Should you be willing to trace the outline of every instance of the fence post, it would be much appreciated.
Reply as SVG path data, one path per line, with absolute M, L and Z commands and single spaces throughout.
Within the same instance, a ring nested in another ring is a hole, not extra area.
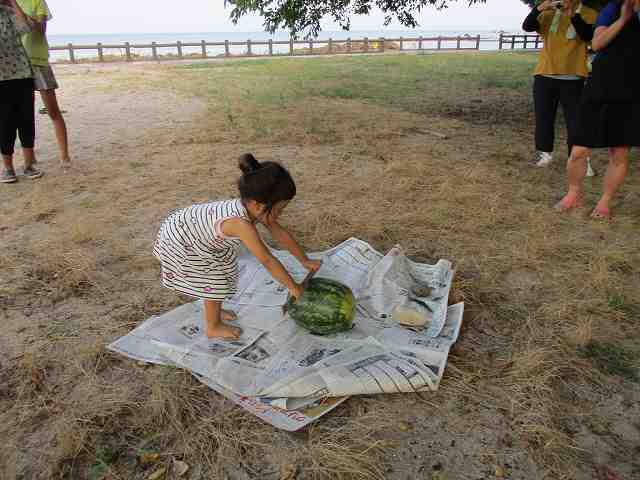
M 369 50 L 369 41 L 367 37 L 364 37 L 364 41 L 363 48 L 364 52 L 368 52 Z
M 350 38 L 347 38 L 347 53 L 351 53 L 352 49 L 351 40 Z
M 131 51 L 130 42 L 125 42 L 125 49 L 126 61 L 131 61 Z
M 202 55 L 203 58 L 207 58 L 207 53 L 206 42 L 207 41 L 203 40 L 201 41 Z
M 461 37 L 458 35 L 457 37 L 456 50 L 460 50 L 461 42 Z
M 332 38 L 329 38 L 328 41 L 328 53 L 331 54 L 333 49 L 332 40 Z
M 153 60 L 158 60 L 156 41 L 152 42 L 152 56 Z
M 310 55 L 313 54 L 313 40 L 310 39 L 309 42 L 309 53 Z
M 268 44 L 268 48 L 269 56 L 273 56 L 273 39 L 269 39 Z
M 73 46 L 72 43 L 68 43 L 69 57 L 71 63 L 76 63 Z
M 177 41 L 177 46 L 178 56 L 181 60 L 183 58 L 182 43 L 181 41 Z
M 99 62 L 104 62 L 104 58 L 103 51 L 102 43 L 99 42 L 97 45 L 98 47 L 98 56 Z
M 380 49 L 381 53 L 384 53 L 385 49 L 385 39 L 386 38 L 382 37 L 380 39 Z
M 538 49 L 539 47 L 540 36 L 538 35 L 536 35 L 535 44 L 535 48 Z
M 247 56 L 252 56 L 252 47 L 251 40 L 249 39 L 247 39 Z
M 400 37 L 399 40 L 399 48 L 402 52 L 403 48 L 403 37 Z
M 477 35 L 476 42 L 476 50 L 480 50 L 480 45 L 481 39 L 480 35 Z
M 512 50 L 515 49 L 515 40 L 516 36 L 514 35 L 512 35 L 511 40 L 511 48 Z
M 229 57 L 230 55 L 229 41 L 227 40 L 225 40 L 225 57 Z
M 501 32 L 499 35 L 499 50 L 502 50 L 503 46 L 503 35 Z
M 289 55 L 292 56 L 294 55 L 294 42 L 293 38 L 290 38 L 289 43 Z
M 437 49 L 440 50 L 442 46 L 442 37 L 440 36 L 438 36 L 437 45 Z

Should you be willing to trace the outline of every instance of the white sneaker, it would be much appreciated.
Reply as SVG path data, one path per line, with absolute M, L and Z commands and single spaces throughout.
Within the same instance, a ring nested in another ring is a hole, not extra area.
M 592 177 L 596 176 L 596 173 L 592 167 L 590 157 L 588 157 L 587 160 L 587 164 L 586 177 Z
M 552 163 L 553 159 L 552 153 L 539 151 L 537 152 L 536 153 L 536 161 L 535 165 L 538 167 L 545 167 Z

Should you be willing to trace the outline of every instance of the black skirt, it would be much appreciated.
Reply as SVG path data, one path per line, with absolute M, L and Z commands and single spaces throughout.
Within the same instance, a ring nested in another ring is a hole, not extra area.
M 586 82 L 578 112 L 577 130 L 574 145 L 596 148 L 631 146 L 640 146 L 640 22 L 635 15 L 603 52 L 599 53 L 593 64 L 593 74 Z
M 640 102 L 605 103 L 583 99 L 579 107 L 578 126 L 574 144 L 591 148 L 604 148 L 609 147 L 632 146 L 640 147 Z

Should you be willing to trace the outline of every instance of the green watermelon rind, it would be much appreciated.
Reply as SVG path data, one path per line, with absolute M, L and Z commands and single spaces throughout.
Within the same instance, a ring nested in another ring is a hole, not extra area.
M 353 327 L 353 319 L 355 315 L 355 299 L 349 287 L 331 279 L 321 278 L 312 278 L 302 297 L 297 301 L 290 299 L 287 305 L 288 314 L 296 324 L 316 335 L 328 335 L 349 330 Z M 331 298 L 338 299 L 338 301 L 331 302 Z

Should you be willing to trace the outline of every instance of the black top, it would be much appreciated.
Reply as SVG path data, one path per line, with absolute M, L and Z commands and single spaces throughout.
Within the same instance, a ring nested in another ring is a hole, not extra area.
M 584 94 L 586 100 L 604 102 L 640 102 L 640 19 L 635 14 L 608 46 L 598 53 L 592 65 L 592 77 L 587 83 Z

